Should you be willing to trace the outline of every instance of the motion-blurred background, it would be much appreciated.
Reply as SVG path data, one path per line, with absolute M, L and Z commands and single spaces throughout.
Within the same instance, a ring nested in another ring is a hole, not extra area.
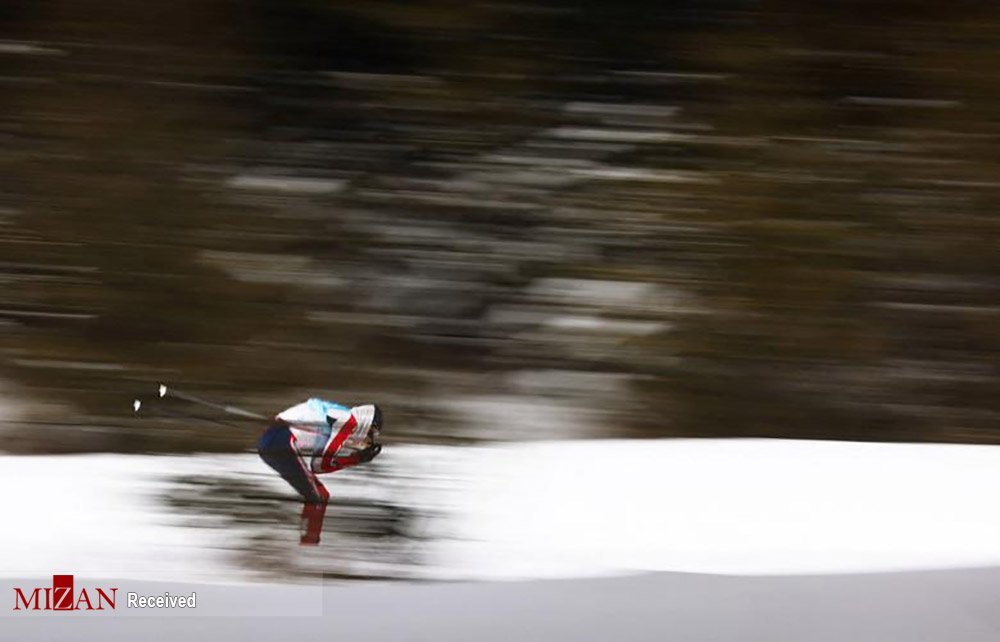
M 310 395 L 385 407 L 389 444 L 598 437 L 757 436 L 895 441 L 1000 442 L 998 175 L 1000 128 L 1000 5 L 960 1 L 499 1 L 495 2 L 278 0 L 4 0 L 0 8 L 0 425 L 4 450 L 17 453 L 246 451 L 257 430 L 167 418 L 133 419 L 130 400 L 162 381 L 269 414 Z

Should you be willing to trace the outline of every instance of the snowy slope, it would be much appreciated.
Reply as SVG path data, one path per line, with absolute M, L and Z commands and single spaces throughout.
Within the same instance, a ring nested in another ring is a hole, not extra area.
M 982 446 L 916 445 L 770 440 L 677 440 L 649 441 L 563 442 L 483 448 L 466 456 L 452 524 L 455 540 L 441 545 L 440 559 L 460 576 L 502 578 L 570 576 L 656 570 L 742 574 L 831 573 L 1000 564 L 1000 505 L 994 498 L 1000 483 L 1000 448 Z
M 389 446 L 379 461 L 378 477 L 359 469 L 326 477 L 334 496 L 380 495 L 428 516 L 422 529 L 420 577 L 498 579 L 594 576 L 649 571 L 676 571 L 729 574 L 804 574 L 1000 565 L 1000 507 L 994 496 L 1000 484 L 1000 448 L 980 446 L 871 444 L 761 440 L 667 440 L 546 442 L 473 447 Z M 0 574 L 10 577 L 62 572 L 171 579 L 240 579 L 226 554 L 233 534 L 221 528 L 195 528 L 156 501 L 171 476 L 186 473 L 251 478 L 282 493 L 285 487 L 253 455 L 183 457 L 121 456 L 0 457 L 6 528 L 0 530 Z M 287 533 L 288 549 L 294 551 L 294 533 Z
M 0 549 L 5 553 L 0 562 L 0 575 L 32 577 L 61 573 L 116 577 L 156 577 L 175 581 L 228 576 L 231 572 L 221 561 L 218 549 L 223 543 L 224 534 L 205 529 L 185 528 L 179 518 L 156 500 L 166 486 L 168 477 L 189 467 L 205 471 L 225 464 L 205 458 L 104 455 L 78 455 L 74 456 L 0 456 L 0 485 L 3 489 L 3 518 L 5 527 L 0 530 Z

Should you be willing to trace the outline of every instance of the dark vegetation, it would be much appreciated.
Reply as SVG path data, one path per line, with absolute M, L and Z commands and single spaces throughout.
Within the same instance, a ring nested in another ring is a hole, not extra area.
M 1000 8 L 981 2 L 450 2 L 290 0 L 181 0 L 156 4 L 119 0 L 8 0 L 0 4 L 0 382 L 29 412 L 0 424 L 14 450 L 232 450 L 249 445 L 243 428 L 207 430 L 176 418 L 133 421 L 130 399 L 167 379 L 267 413 L 310 393 L 386 405 L 396 439 L 467 438 L 470 423 L 444 410 L 443 399 L 490 395 L 556 399 L 590 412 L 611 436 L 693 435 L 1000 442 L 998 171 Z M 556 387 L 522 388 L 511 381 L 526 371 L 555 372 Z M 503 438 L 517 406 L 486 435 Z M 565 373 L 588 373 L 589 389 Z

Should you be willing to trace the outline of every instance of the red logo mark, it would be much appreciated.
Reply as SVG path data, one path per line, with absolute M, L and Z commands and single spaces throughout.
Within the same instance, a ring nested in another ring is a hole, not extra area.
M 117 588 L 109 588 L 110 594 L 101 588 L 91 589 L 96 591 L 96 608 L 92 602 L 86 588 L 81 588 L 77 596 L 74 591 L 74 575 L 53 575 L 52 587 L 34 588 L 30 594 L 26 594 L 21 588 L 14 588 L 15 597 L 14 610 L 46 610 L 63 611 L 86 610 L 105 610 L 105 604 L 115 611 L 115 604 Z

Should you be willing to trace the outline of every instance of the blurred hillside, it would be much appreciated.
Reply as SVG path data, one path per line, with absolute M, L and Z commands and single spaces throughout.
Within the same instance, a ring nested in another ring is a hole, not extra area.
M 246 429 L 204 428 L 178 419 L 132 420 L 129 400 L 163 379 L 268 413 L 310 394 L 385 405 L 392 437 L 409 440 L 593 436 L 743 435 L 884 440 L 1000 441 L 997 203 L 1000 7 L 974 2 L 571 2 L 483 3 L 299 0 L 178 0 L 158 6 L 121 0 L 8 0 L 0 6 L 0 370 L 6 447 L 18 450 L 227 450 L 247 447 Z

